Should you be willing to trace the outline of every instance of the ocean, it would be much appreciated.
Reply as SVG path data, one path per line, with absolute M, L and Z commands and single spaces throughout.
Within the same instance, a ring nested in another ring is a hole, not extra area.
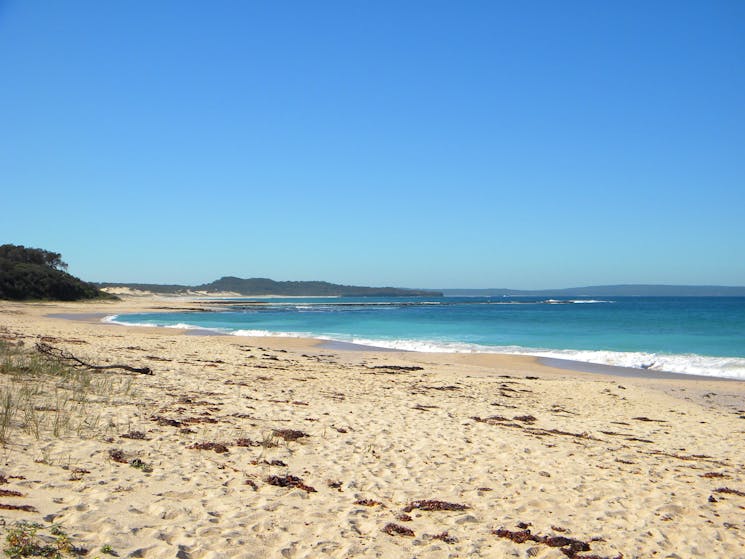
M 520 297 L 486 298 L 451 297 L 421 298 L 310 298 L 249 298 L 224 300 L 211 312 L 150 313 L 109 316 L 104 321 L 121 324 L 207 330 L 239 336 L 286 336 L 307 337 L 403 350 L 435 352 L 474 352 L 523 354 L 656 371 L 745 379 L 745 297 L 617 297 L 610 299 L 545 299 Z

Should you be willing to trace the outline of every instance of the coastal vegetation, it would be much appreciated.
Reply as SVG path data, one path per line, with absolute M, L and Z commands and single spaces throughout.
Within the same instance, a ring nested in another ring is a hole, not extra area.
M 61 254 L 37 248 L 31 248 L 20 245 L 6 244 L 0 247 L 0 299 L 19 300 L 58 300 L 69 301 L 102 298 L 112 298 L 112 296 L 101 291 L 97 287 L 66 272 L 67 264 L 62 261 Z
M 89 367 L 76 367 L 65 360 L 41 351 L 28 348 L 24 341 L 6 331 L 0 331 L 0 447 L 13 442 L 16 433 L 21 432 L 31 435 L 37 439 L 75 434 L 80 437 L 96 436 L 106 431 L 109 427 L 103 419 L 101 412 L 93 403 L 108 403 L 131 394 L 133 380 L 131 376 L 99 374 Z
M 265 278 L 250 278 L 246 279 L 230 276 L 226 276 L 209 283 L 195 286 L 130 283 L 101 283 L 95 284 L 101 288 L 126 288 L 163 294 L 186 294 L 196 292 L 215 293 L 228 292 L 249 296 L 264 296 L 268 295 L 283 296 L 328 296 L 373 297 L 421 296 L 433 297 L 442 296 L 442 292 L 437 291 L 386 287 L 371 287 L 340 285 L 323 281 L 277 281 Z

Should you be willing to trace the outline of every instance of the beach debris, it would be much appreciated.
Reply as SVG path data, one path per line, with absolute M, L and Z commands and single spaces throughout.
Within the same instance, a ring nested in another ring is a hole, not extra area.
M 167 418 L 159 415 L 155 415 L 150 417 L 151 421 L 157 422 L 157 424 L 161 426 L 182 427 L 183 423 L 175 419 Z
M 289 404 L 299 406 L 307 406 L 310 405 L 306 402 L 301 401 L 283 400 L 273 399 L 269 399 L 268 402 L 273 403 Z
M 647 417 L 643 416 L 639 416 L 641 417 L 634 417 L 630 419 L 643 422 L 652 422 L 665 423 L 669 422 L 667 420 L 655 419 L 651 419 Z
M 413 501 L 403 508 L 403 511 L 407 513 L 415 509 L 425 511 L 461 511 L 471 508 L 467 505 L 435 500 L 416 500 L 418 501 Z
M 390 535 L 397 535 L 410 537 L 414 537 L 415 535 L 414 531 L 406 527 L 393 523 L 387 523 L 382 529 L 383 532 Z
M 439 407 L 440 406 L 430 405 L 418 404 L 414 406 L 413 405 L 412 409 L 420 411 L 430 411 Z
M 18 491 L 12 490 L 0 489 L 0 497 L 23 497 L 23 494 Z
M 491 532 L 499 537 L 511 540 L 515 543 L 520 544 L 527 542 L 533 542 L 551 547 L 559 548 L 562 553 L 570 559 L 623 559 L 623 555 L 620 552 L 615 558 L 603 557 L 596 555 L 579 555 L 579 553 L 591 550 L 590 543 L 560 535 L 552 535 L 544 536 L 533 534 L 529 528 L 513 531 L 504 528 L 500 528 Z M 529 526 L 529 524 L 522 523 L 517 526 Z M 601 541 L 598 537 L 590 541 Z
M 708 478 L 725 478 L 730 477 L 726 475 L 726 474 L 718 472 L 708 472 L 703 474 L 699 477 Z
M 108 454 L 110 459 L 115 462 L 120 463 L 128 463 L 127 459 L 126 459 L 124 451 L 120 449 L 110 449 Z
M 252 465 L 265 465 L 281 467 L 287 467 L 287 464 L 281 460 L 274 460 L 268 461 L 264 459 L 260 461 L 258 460 L 253 460 L 249 463 Z
M 534 416 L 530 415 L 523 415 L 521 416 L 517 416 L 513 417 L 514 420 L 523 422 L 528 423 L 532 423 L 538 420 Z
M 198 442 L 200 443 L 195 443 L 187 447 L 188 449 L 203 450 L 211 450 L 217 453 L 225 453 L 230 452 L 226 444 L 215 442 Z
M 288 474 L 283 476 L 276 475 L 268 476 L 265 481 L 271 485 L 282 487 L 288 487 L 301 489 L 309 493 L 312 492 L 317 492 L 315 488 L 307 485 L 303 482 L 302 478 Z
M 119 369 L 135 373 L 150 375 L 154 374 L 149 367 L 135 367 L 128 365 L 121 364 L 107 365 L 97 365 L 90 363 L 84 361 L 67 351 L 50 345 L 44 342 L 37 342 L 36 346 L 36 350 L 40 353 L 58 361 L 63 361 L 68 363 L 74 368 L 86 368 L 94 370 L 108 370 Z
M 382 502 L 370 499 L 359 499 L 353 502 L 355 503 L 353 504 L 358 505 L 370 507 L 377 506 L 385 506 Z
M 83 468 L 74 468 L 71 473 L 69 480 L 72 481 L 78 481 L 82 479 L 83 479 L 84 475 L 89 474 L 90 472 L 91 471 Z
M 141 431 L 132 431 L 128 433 L 121 434 L 120 437 L 129 439 L 138 440 L 148 440 L 145 433 Z
M 438 534 L 432 535 L 427 535 L 432 539 L 440 540 L 446 543 L 450 544 L 459 542 L 457 538 L 449 535 L 448 530 Z
M 30 505 L 12 505 L 0 503 L 0 510 L 12 510 L 28 512 L 38 512 L 36 508 Z
M 284 439 L 286 441 L 295 441 L 301 438 L 307 437 L 311 436 L 306 433 L 302 431 L 298 430 L 286 429 L 280 429 L 278 430 L 273 430 L 273 436 Z
M 742 491 L 726 487 L 722 487 L 720 488 L 714 489 L 714 492 L 725 494 L 731 494 L 745 497 L 745 491 Z
M 410 522 L 413 520 L 411 516 L 407 514 L 403 513 L 401 513 L 395 518 L 398 520 L 404 522 Z
M 327 486 L 330 488 L 337 489 L 340 493 L 342 490 L 342 486 L 343 482 L 339 480 L 333 480 L 329 479 L 328 481 L 327 479 Z

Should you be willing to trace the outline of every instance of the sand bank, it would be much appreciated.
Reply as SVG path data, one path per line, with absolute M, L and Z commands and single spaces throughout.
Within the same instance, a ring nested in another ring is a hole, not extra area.
M 30 347 L 41 338 L 88 361 L 152 367 L 154 376 L 94 373 L 113 382 L 86 395 L 84 406 L 66 408 L 77 417 L 55 431 L 51 419 L 66 402 L 40 408 L 36 427 L 17 415 L 2 451 L 0 489 L 21 494 L 0 497 L 0 504 L 33 507 L 25 510 L 1 510 L 6 532 L 18 520 L 61 524 L 74 544 L 88 548 L 92 558 L 107 544 L 122 557 L 496 557 L 677 557 L 745 557 L 745 383 L 707 379 L 623 377 L 554 368 L 524 356 L 362 351 L 328 347 L 309 339 L 185 335 L 182 331 L 100 324 L 100 315 L 194 307 L 199 303 L 138 297 L 122 302 L 86 304 L 0 304 L 0 336 Z M 85 313 L 84 321 L 46 316 Z M 19 386 L 4 374 L 0 378 L 6 390 Z

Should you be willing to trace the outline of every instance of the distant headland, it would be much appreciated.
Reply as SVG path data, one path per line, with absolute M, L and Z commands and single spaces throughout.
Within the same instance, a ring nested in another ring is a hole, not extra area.
M 97 287 L 112 292 L 122 289 L 160 294 L 181 295 L 203 294 L 207 295 L 222 294 L 235 294 L 241 296 L 337 296 L 360 297 L 443 297 L 443 291 L 412 289 L 389 287 L 371 287 L 340 285 L 322 281 L 277 281 L 265 278 L 250 278 L 246 279 L 230 276 L 226 276 L 210 283 L 194 286 L 172 284 L 108 283 L 96 283 Z

